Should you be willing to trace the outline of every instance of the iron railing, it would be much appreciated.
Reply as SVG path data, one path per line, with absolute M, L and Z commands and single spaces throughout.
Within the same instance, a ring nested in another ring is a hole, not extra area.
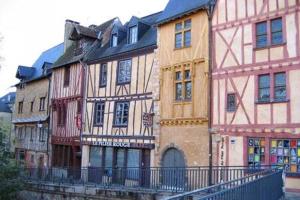
M 49 168 L 24 168 L 22 176 L 28 181 L 43 182 L 49 182 L 59 184 L 70 184 L 93 185 L 96 187 L 118 187 L 140 189 L 149 189 L 157 191 L 182 192 L 190 191 L 202 188 L 208 187 L 209 177 L 209 167 L 170 168 L 154 168 L 156 167 L 148 168 L 96 168 L 92 167 L 86 168 L 58 168 L 53 167 Z M 212 183 L 217 184 L 242 178 L 249 175 L 264 171 L 264 168 L 234 167 L 223 167 L 213 167 L 212 172 Z
M 166 200 L 228 200 L 277 200 L 281 199 L 284 195 L 283 190 L 283 185 L 282 170 L 274 169 L 268 169 L 252 174 L 248 175 L 244 177 L 222 183 L 212 186 L 181 194 L 170 197 L 164 199 Z

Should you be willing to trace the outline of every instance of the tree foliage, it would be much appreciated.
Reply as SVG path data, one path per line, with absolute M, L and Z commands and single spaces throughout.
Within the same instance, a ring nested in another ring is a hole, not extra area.
M 20 178 L 20 170 L 17 166 L 15 162 L 11 159 L 9 149 L 5 146 L 8 144 L 4 141 L 7 141 L 7 133 L 9 130 L 9 124 L 7 124 L 4 120 L 0 120 L 0 200 L 11 200 L 16 199 L 16 193 L 22 189 L 22 182 Z

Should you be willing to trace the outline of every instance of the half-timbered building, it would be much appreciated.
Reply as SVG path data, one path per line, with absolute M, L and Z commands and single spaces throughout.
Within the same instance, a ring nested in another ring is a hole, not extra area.
M 14 126 L 13 130 L 15 151 L 16 159 L 18 163 L 23 164 L 27 167 L 47 167 L 49 163 L 49 159 L 50 149 L 48 144 L 50 132 L 49 131 L 49 90 L 51 82 L 51 65 L 63 54 L 63 44 L 60 44 L 42 53 L 33 65 L 33 67 L 19 66 L 16 73 L 16 77 L 21 81 L 16 86 L 17 89 L 16 94 L 15 107 L 12 122 Z
M 51 90 L 51 106 L 52 112 L 51 116 L 52 128 L 52 136 L 51 140 L 52 148 L 52 166 L 57 167 L 80 167 L 81 163 L 80 137 L 81 131 L 82 108 L 84 89 L 84 64 L 82 60 L 89 50 L 91 50 L 97 42 L 102 40 L 106 32 L 114 21 L 113 19 L 99 26 L 93 25 L 88 27 L 82 26 L 77 22 L 66 20 L 65 29 L 65 42 L 64 40 L 65 49 L 64 53 L 53 66 L 53 72 Z
M 157 79 L 159 83 L 155 92 L 155 121 L 160 125 L 155 129 L 156 135 L 160 135 L 156 143 L 156 154 L 155 165 L 165 167 L 175 167 L 208 166 L 209 162 L 209 144 L 208 121 L 208 72 L 209 60 L 208 37 L 209 27 L 208 14 L 207 10 L 209 1 L 205 0 L 181 1 L 183 0 L 170 0 L 168 4 L 157 22 L 158 26 L 158 43 L 157 57 L 159 68 L 159 75 Z
M 300 4 L 299 0 L 218 0 L 216 5 L 212 23 L 213 33 L 213 48 L 214 52 L 213 61 L 213 121 L 214 131 L 220 135 L 218 156 L 220 165 L 247 165 L 251 166 L 272 165 L 285 165 L 288 172 L 293 174 L 300 173 L 300 95 L 299 91 L 300 87 L 299 81 L 300 73 L 300 50 L 299 46 L 300 40 L 299 28 L 300 22 L 299 8 Z M 299 180 L 291 179 L 287 183 L 287 187 L 295 187 L 300 189 Z
M 83 149 L 82 167 L 111 168 L 134 168 L 149 167 L 154 154 L 154 139 L 152 117 L 153 119 L 153 107 L 152 82 L 155 59 L 154 50 L 156 47 L 156 29 L 153 25 L 161 13 L 156 13 L 142 18 L 133 17 L 124 25 L 120 22 L 115 24 L 109 36 L 109 41 L 105 44 L 94 50 L 88 57 L 88 63 L 89 65 L 86 76 L 86 84 L 87 88 L 86 93 L 87 96 L 82 137 Z M 109 169 L 106 173 L 111 173 Z M 116 173 L 112 170 L 112 174 Z

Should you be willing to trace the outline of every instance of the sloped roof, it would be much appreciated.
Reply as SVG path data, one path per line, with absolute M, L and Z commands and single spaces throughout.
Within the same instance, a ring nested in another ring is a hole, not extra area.
M 77 62 L 83 58 L 84 54 L 78 55 L 77 56 L 75 52 L 76 48 L 76 43 L 74 40 L 71 45 L 59 59 L 53 64 L 52 68 L 56 68 L 60 67 L 73 63 Z M 103 32 L 117 19 L 115 18 L 112 19 L 107 21 L 100 25 L 95 28 L 96 32 L 95 33 Z M 88 32 L 86 29 L 92 29 L 85 27 L 85 29 L 83 30 L 83 28 L 80 28 L 81 31 L 84 31 L 85 31 L 86 36 L 87 35 L 91 34 L 86 32 Z M 94 37 L 92 38 L 96 38 L 98 37 Z
M 46 65 L 50 65 L 55 62 L 58 58 L 63 53 L 64 47 L 63 43 L 60 44 L 55 46 L 43 52 L 39 57 L 33 64 L 32 67 L 23 66 L 19 66 L 17 70 L 17 78 L 23 79 L 26 82 L 32 81 L 42 77 L 44 76 L 43 73 L 43 66 Z
M 184 15 L 194 12 L 200 9 L 206 8 L 206 7 L 209 3 L 212 0 L 169 0 L 168 4 L 159 18 L 156 23 L 159 25 L 175 19 L 179 18 Z
M 15 101 L 16 93 L 17 92 L 11 92 L 1 97 L 0 98 L 0 102 L 7 104 L 12 103 Z
M 0 103 L 0 112 L 8 113 L 12 113 L 12 112 L 9 107 L 8 104 L 1 102 Z
M 120 41 L 118 45 L 115 47 L 110 47 L 109 43 L 104 46 L 99 46 L 93 49 L 93 51 L 89 52 L 84 60 L 90 63 L 96 62 L 103 59 L 107 59 L 112 57 L 120 55 L 120 54 L 129 53 L 137 50 L 154 47 L 156 46 L 157 36 L 157 31 L 156 27 L 153 26 L 156 21 L 160 15 L 161 13 L 162 12 L 158 12 L 141 18 L 133 17 L 132 16 L 131 20 L 137 20 L 142 23 L 144 23 L 150 26 L 150 27 L 138 41 L 134 44 L 128 44 L 127 41 L 127 37 L 124 37 L 122 41 Z M 127 30 L 130 25 L 131 25 L 129 22 L 125 23 L 124 27 L 120 29 L 126 28 L 124 29 Z

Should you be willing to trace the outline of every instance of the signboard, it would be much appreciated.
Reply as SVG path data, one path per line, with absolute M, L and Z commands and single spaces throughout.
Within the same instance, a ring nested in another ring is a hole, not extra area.
M 133 148 L 154 149 L 154 144 L 135 143 L 124 142 L 120 142 L 104 141 L 83 141 L 82 143 L 85 145 L 92 145 L 96 146 L 111 147 L 128 148 Z
M 153 119 L 154 113 L 143 113 L 143 125 L 146 127 L 152 127 L 153 123 Z

